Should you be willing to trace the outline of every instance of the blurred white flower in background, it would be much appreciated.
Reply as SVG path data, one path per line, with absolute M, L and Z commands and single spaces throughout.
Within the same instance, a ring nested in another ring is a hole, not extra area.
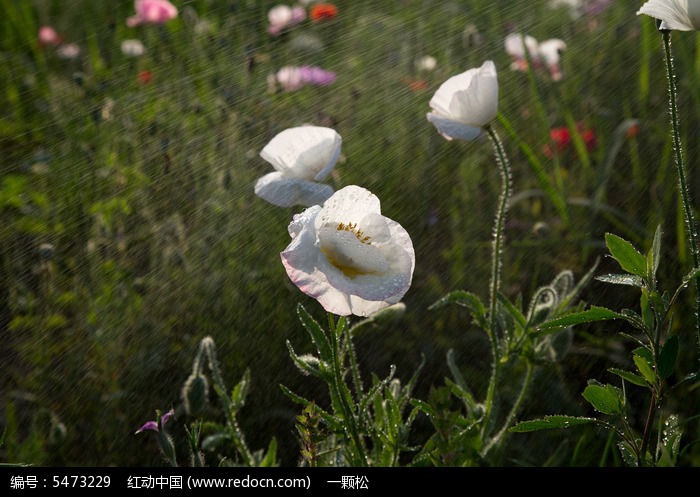
M 437 66 L 437 61 L 434 56 L 426 55 L 421 57 L 417 60 L 415 65 L 417 70 L 427 72 L 435 70 Z
M 146 51 L 145 47 L 141 41 L 137 39 L 126 39 L 121 42 L 121 50 L 124 55 L 131 57 L 138 57 L 143 55 Z

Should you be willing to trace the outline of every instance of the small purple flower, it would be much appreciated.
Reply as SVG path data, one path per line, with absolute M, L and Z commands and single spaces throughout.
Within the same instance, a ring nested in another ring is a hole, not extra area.
M 135 433 L 136 434 L 140 433 L 144 431 L 152 431 L 159 432 L 157 421 L 151 420 L 142 425 Z M 164 426 L 169 419 L 174 416 L 174 410 L 172 409 L 167 412 L 161 416 L 161 425 Z
M 306 85 L 314 85 L 323 86 L 328 85 L 334 82 L 336 78 L 336 73 L 322 69 L 318 67 L 305 65 L 306 66 L 287 66 L 283 67 L 269 78 L 270 89 L 273 91 L 278 83 L 284 91 L 294 91 L 299 89 Z
M 336 78 L 336 74 L 331 71 L 327 71 L 321 68 L 312 66 L 301 66 L 299 68 L 301 80 L 308 84 L 318 85 L 323 86 L 328 85 L 334 82 Z

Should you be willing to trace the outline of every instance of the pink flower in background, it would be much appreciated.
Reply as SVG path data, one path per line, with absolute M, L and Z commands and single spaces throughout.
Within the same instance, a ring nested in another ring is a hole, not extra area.
M 277 5 L 268 11 L 268 18 L 269 24 L 268 29 L 268 33 L 274 36 L 278 35 L 284 30 L 300 23 L 306 19 L 306 12 L 303 7 L 299 6 L 290 7 L 286 5 Z
M 38 39 L 39 43 L 43 46 L 51 46 L 56 47 L 62 43 L 62 38 L 53 27 L 49 26 L 41 26 L 38 32 Z
M 305 65 L 306 66 L 287 66 L 283 67 L 272 76 L 269 81 L 271 89 L 276 88 L 276 85 L 280 85 L 284 91 L 292 91 L 297 90 L 306 85 L 326 86 L 334 82 L 336 78 L 336 73 L 318 67 Z
M 126 24 L 130 27 L 134 27 L 143 24 L 162 24 L 177 17 L 178 11 L 176 7 L 166 0 L 135 0 L 135 15 L 127 19 Z

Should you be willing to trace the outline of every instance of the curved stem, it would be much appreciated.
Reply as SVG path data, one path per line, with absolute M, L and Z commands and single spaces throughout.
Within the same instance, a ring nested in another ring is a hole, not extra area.
M 669 109 L 672 131 L 673 147 L 678 176 L 680 190 L 685 217 L 686 226 L 692 254 L 693 268 L 700 267 L 700 253 L 698 249 L 698 236 L 692 208 L 684 160 L 680 135 L 680 127 L 676 97 L 676 79 L 671 50 L 670 30 L 661 30 L 662 34 L 668 82 Z M 696 297 L 695 320 L 698 344 L 700 348 L 700 276 L 695 281 Z
M 510 165 L 501 141 L 492 126 L 488 125 L 484 128 L 494 147 L 495 155 L 501 177 L 501 193 L 494 223 L 493 234 L 494 238 L 493 243 L 489 297 L 489 328 L 487 332 L 491 344 L 492 354 L 492 370 L 484 406 L 485 421 L 482 427 L 482 441 L 488 434 L 492 424 L 494 402 L 499 373 L 500 355 L 498 347 L 499 336 L 496 324 L 497 320 L 496 309 L 501 277 L 503 244 L 506 217 L 511 193 L 511 178 Z

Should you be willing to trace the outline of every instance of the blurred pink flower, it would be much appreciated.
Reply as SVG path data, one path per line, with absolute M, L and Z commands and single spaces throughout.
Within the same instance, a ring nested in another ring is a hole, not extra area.
M 290 7 L 286 5 L 277 5 L 268 11 L 268 20 L 269 22 L 268 33 L 274 36 L 276 36 L 286 29 L 296 25 L 300 23 L 306 19 L 306 12 L 303 7 L 299 6 Z
M 306 66 L 287 66 L 283 67 L 273 75 L 270 81 L 271 87 L 278 84 L 286 91 L 292 91 L 297 90 L 306 85 L 326 86 L 334 82 L 336 78 L 336 73 L 318 67 L 305 65 Z
M 55 29 L 50 26 L 41 26 L 38 32 L 38 39 L 39 43 L 43 46 L 52 46 L 56 47 L 62 43 L 62 39 Z
M 127 26 L 134 27 L 143 24 L 162 24 L 177 17 L 178 13 L 178 9 L 167 0 L 135 0 L 135 15 L 128 18 L 126 22 Z

